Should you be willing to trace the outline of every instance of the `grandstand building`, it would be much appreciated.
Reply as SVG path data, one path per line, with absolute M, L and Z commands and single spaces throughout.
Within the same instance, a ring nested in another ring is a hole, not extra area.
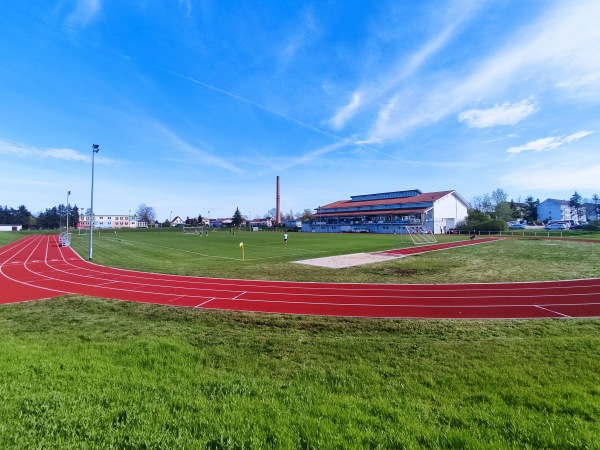
M 303 224 L 302 231 L 325 232 L 361 232 L 395 234 L 404 232 L 406 226 L 421 226 L 426 227 L 434 233 L 445 233 L 467 217 L 468 202 L 454 190 L 438 192 L 424 193 L 417 189 L 410 190 L 351 196 L 350 200 L 340 200 L 317 208 L 312 222 Z

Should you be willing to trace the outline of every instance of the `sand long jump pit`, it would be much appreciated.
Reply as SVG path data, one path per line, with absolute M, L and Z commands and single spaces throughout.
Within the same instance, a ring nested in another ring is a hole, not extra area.
M 384 262 L 404 257 L 406 255 L 389 255 L 370 253 L 358 253 L 356 254 L 341 255 L 319 258 L 296 261 L 294 263 L 337 269 L 350 267 L 374 263 Z

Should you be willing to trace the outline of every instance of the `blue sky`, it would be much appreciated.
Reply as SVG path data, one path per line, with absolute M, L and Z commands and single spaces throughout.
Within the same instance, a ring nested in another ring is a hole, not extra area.
M 91 144 L 101 145 L 95 161 L 95 213 L 120 214 L 135 211 L 141 202 L 154 208 L 160 220 L 176 216 L 230 217 L 238 206 L 244 215 L 261 216 L 275 206 L 276 175 L 281 176 L 281 210 L 297 212 L 360 194 L 418 188 L 425 192 L 455 189 L 468 200 L 502 187 L 515 201 L 526 197 L 567 199 L 576 191 L 584 197 L 600 194 L 600 3 L 596 0 L 409 1 L 333 0 L 308 1 L 150 0 L 61 0 L 32 2 L 6 1 L 0 4 L 0 204 L 15 207 L 24 204 L 34 213 L 66 201 L 66 191 L 71 190 L 70 202 L 86 209 L 90 205 Z

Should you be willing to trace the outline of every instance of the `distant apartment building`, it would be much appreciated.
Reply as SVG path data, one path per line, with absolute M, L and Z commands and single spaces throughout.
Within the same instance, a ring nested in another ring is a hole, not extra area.
M 135 215 L 105 215 L 99 214 L 93 216 L 93 228 L 106 229 L 133 228 L 147 228 L 147 222 L 138 222 Z M 83 214 L 79 216 L 79 221 L 77 225 L 78 228 L 90 228 L 90 215 Z
M 576 222 L 584 222 L 587 220 L 586 215 L 586 208 L 582 207 L 577 211 L 570 207 L 569 201 L 556 199 L 546 199 L 537 206 L 538 219 L 545 222 L 556 221 L 561 221 L 572 220 Z

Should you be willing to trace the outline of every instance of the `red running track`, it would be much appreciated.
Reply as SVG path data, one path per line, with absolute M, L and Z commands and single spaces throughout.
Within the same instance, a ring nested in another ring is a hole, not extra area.
M 474 318 L 478 319 L 600 317 L 600 278 L 591 279 L 547 282 L 421 285 L 316 283 L 257 281 L 191 277 L 146 273 L 104 267 L 84 261 L 72 249 L 59 247 L 56 236 L 31 236 L 0 249 L 0 304 L 47 298 L 68 294 L 79 294 L 114 299 L 186 307 L 277 313 L 340 316 L 394 318 Z

